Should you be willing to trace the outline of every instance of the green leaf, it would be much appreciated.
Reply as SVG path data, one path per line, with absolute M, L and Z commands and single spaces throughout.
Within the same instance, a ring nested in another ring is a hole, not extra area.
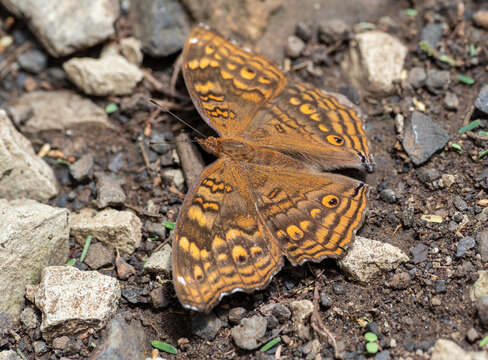
M 153 347 L 154 347 L 162 351 L 172 354 L 176 354 L 178 353 L 176 348 L 173 346 L 164 342 L 156 340 L 153 340 L 151 343 Z
M 480 341 L 479 346 L 481 348 L 485 347 L 488 343 L 488 336 L 485 337 Z
M 272 348 L 273 347 L 278 343 L 279 343 L 281 339 L 280 337 L 277 337 L 271 340 L 263 346 L 260 350 L 261 352 L 265 352 Z
M 409 8 L 405 10 L 405 13 L 406 15 L 414 17 L 417 16 L 418 12 L 416 9 Z
M 455 61 L 451 58 L 448 56 L 444 54 L 441 54 L 438 58 L 439 61 L 449 64 L 450 66 L 454 66 L 455 65 Z
M 116 112 L 118 109 L 118 105 L 114 103 L 110 103 L 106 105 L 105 110 L 106 113 L 109 114 Z
M 83 262 L 85 259 L 90 245 L 92 240 L 92 236 L 90 235 L 88 235 L 86 240 L 84 246 L 82 253 L 80 257 L 80 262 Z
M 172 230 L 174 230 L 175 226 L 175 223 L 174 222 L 164 221 L 163 223 L 163 227 L 164 226 L 169 229 Z
M 379 348 L 378 344 L 375 342 L 369 342 L 367 343 L 366 344 L 366 351 L 371 354 L 374 354 L 378 352 Z
M 419 41 L 419 46 L 422 51 L 426 52 L 428 56 L 432 56 L 434 54 L 434 50 L 430 45 L 429 43 L 425 41 L 421 41 L 420 43 Z
M 488 132 L 486 131 L 479 131 L 479 136 L 486 137 L 488 137 Z
M 76 259 L 72 258 L 64 265 L 69 266 L 71 266 L 75 265 L 76 261 Z
M 477 51 L 475 46 L 474 44 L 470 44 L 469 47 L 469 54 L 472 58 L 473 57 L 477 55 Z
M 364 338 L 369 342 L 376 342 L 378 339 L 377 335 L 371 332 L 368 332 L 364 334 Z
M 483 151 L 479 154 L 479 158 L 481 159 L 488 155 L 488 149 Z
M 465 126 L 459 129 L 458 133 L 461 134 L 463 134 L 474 129 L 479 126 L 480 126 L 480 119 L 476 119 Z
M 460 74 L 458 74 L 457 77 L 459 81 L 468 85 L 471 85 L 475 83 L 475 80 L 471 77 Z
M 458 144 L 457 143 L 453 143 L 452 145 L 451 143 L 451 147 L 456 150 L 460 152 L 464 152 L 463 151 L 462 147 Z

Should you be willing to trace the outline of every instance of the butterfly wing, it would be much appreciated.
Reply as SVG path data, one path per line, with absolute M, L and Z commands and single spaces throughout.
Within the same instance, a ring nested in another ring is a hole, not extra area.
M 285 89 L 268 103 L 261 108 L 241 136 L 262 146 L 274 149 L 292 156 L 323 170 L 331 170 L 343 168 L 355 168 L 372 172 L 374 164 L 362 122 L 358 114 L 350 105 L 347 100 L 327 93 L 307 84 L 289 82 Z
M 219 159 L 203 171 L 198 181 L 187 197 L 181 209 L 175 232 L 172 249 L 173 253 L 173 280 L 176 293 L 182 305 L 193 310 L 208 311 L 216 305 L 222 296 L 237 291 L 253 291 L 265 287 L 277 271 L 281 268 L 283 261 L 279 245 L 270 232 L 259 219 L 249 188 L 243 179 L 233 161 Z
M 183 52 L 183 74 L 185 82 L 195 106 L 203 119 L 221 135 L 226 136 L 241 133 L 252 119 L 260 108 L 283 89 L 287 81 L 284 75 L 273 62 L 260 55 L 248 51 L 237 46 L 216 33 L 201 26 L 195 26 L 188 37 Z
M 309 260 L 317 262 L 327 257 L 339 257 L 347 246 L 353 239 L 357 230 L 362 224 L 366 208 L 367 196 L 368 189 L 366 184 L 351 178 L 336 174 L 328 173 L 313 173 L 309 171 L 286 169 L 279 169 L 269 166 L 246 164 L 246 175 L 249 180 L 249 185 L 253 192 L 253 197 L 261 220 L 281 245 L 282 251 L 293 264 L 301 264 Z

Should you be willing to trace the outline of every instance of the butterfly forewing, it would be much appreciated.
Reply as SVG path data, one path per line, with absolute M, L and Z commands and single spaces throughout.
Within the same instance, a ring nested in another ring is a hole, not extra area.
M 184 62 L 183 71 L 185 82 L 193 101 L 201 116 L 221 135 L 227 136 L 241 133 L 247 126 L 259 109 L 283 89 L 287 81 L 284 75 L 273 62 L 263 57 L 240 48 L 219 35 L 200 26 L 195 26 L 189 35 L 183 53 Z

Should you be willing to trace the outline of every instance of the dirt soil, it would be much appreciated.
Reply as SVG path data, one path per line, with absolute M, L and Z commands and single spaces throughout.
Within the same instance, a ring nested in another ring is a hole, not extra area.
M 324 323 L 342 345 L 348 359 L 366 357 L 364 334 L 369 328 L 378 333 L 380 348 L 389 350 L 392 358 L 406 357 L 419 358 L 440 338 L 453 339 L 465 349 L 478 350 L 477 342 L 471 343 L 466 340 L 467 331 L 473 327 L 480 335 L 486 334 L 468 294 L 469 287 L 477 278 L 477 271 L 487 268 L 474 247 L 461 257 L 456 256 L 458 242 L 465 236 L 475 237 L 484 226 L 476 217 L 482 210 L 477 200 L 487 198 L 486 175 L 487 160 L 477 156 L 488 144 L 457 133 L 466 123 L 465 114 L 471 109 L 482 85 L 488 83 L 487 66 L 487 31 L 474 26 L 470 16 L 482 6 L 482 2 L 465 1 L 465 17 L 457 15 L 457 1 L 393 1 L 383 12 L 347 18 L 351 25 L 366 21 L 399 38 L 409 49 L 404 68 L 445 69 L 452 73 L 448 90 L 458 96 L 460 105 L 455 111 L 447 110 L 443 103 L 447 88 L 435 95 L 424 88 L 413 90 L 404 82 L 398 84 L 396 94 L 385 98 L 361 93 L 349 84 L 338 66 L 348 47 L 347 40 L 317 66 L 323 73 L 313 75 L 298 64 L 312 58 L 306 54 L 292 61 L 289 75 L 323 88 L 351 95 L 366 115 L 366 127 L 377 166 L 376 171 L 364 178 L 371 187 L 369 209 L 359 235 L 395 245 L 411 257 L 411 261 L 364 284 L 348 280 L 333 260 L 294 268 L 288 263 L 266 289 L 252 294 L 236 294 L 224 298 L 214 312 L 226 319 L 228 310 L 238 306 L 246 308 L 250 317 L 264 304 L 276 301 L 286 305 L 295 300 L 313 299 L 314 287 L 320 287 L 320 295 L 330 298 L 330 306 L 321 306 L 320 311 Z M 149 152 L 149 133 L 176 134 L 190 130 L 167 114 L 157 112 L 148 103 L 129 98 L 93 98 L 95 102 L 103 107 L 112 102 L 119 103 L 119 110 L 109 115 L 117 130 L 104 132 L 76 131 L 71 134 L 47 133 L 30 138 L 37 151 L 46 141 L 69 157 L 78 158 L 86 152 L 95 153 L 95 171 L 106 170 L 116 154 L 122 153 L 123 165 L 119 175 L 124 181 L 128 207 L 136 211 L 143 222 L 175 221 L 186 189 L 178 190 L 161 170 L 160 160 L 145 162 L 140 145 Z M 179 355 L 162 354 L 164 358 L 194 359 L 265 358 L 259 351 L 244 351 L 234 344 L 230 335 L 231 325 L 222 327 L 213 341 L 204 340 L 193 334 L 191 328 L 192 313 L 184 310 L 177 301 L 171 283 L 142 273 L 142 264 L 159 245 L 172 240 L 169 230 L 167 237 L 162 239 L 145 232 L 142 245 L 127 261 L 137 269 L 137 275 L 121 283 L 122 288 L 131 287 L 137 291 L 140 301 L 132 304 L 122 297 L 119 311 L 127 318 L 142 319 L 148 340 L 159 339 L 179 347 Z M 410 116 L 413 96 L 426 106 L 425 113 L 451 135 L 451 143 L 461 144 L 463 152 L 456 151 L 448 145 L 420 167 L 414 166 L 402 148 L 395 127 L 394 119 L 397 114 Z M 56 173 L 63 190 L 50 204 L 75 209 L 94 206 L 95 193 L 92 184 L 75 184 L 70 178 L 66 162 L 46 158 Z M 179 117 L 210 134 L 189 101 L 182 78 L 176 84 L 176 90 L 185 96 L 181 98 L 169 97 L 155 90 L 153 84 L 143 80 L 136 93 L 164 99 Z M 422 27 L 436 20 L 446 23 L 441 46 L 443 52 L 454 58 L 463 60 L 465 65 L 454 67 L 428 56 L 419 49 L 419 34 Z M 281 359 L 304 358 L 302 348 L 306 342 L 295 336 L 290 321 L 282 325 Z M 299 16 L 285 10 L 276 13 L 287 25 L 273 45 L 274 58 L 282 62 L 287 37 L 293 34 Z M 176 56 L 160 60 L 146 59 L 142 67 L 153 69 L 153 76 L 169 88 Z M 4 105 L 25 91 L 15 70 L 2 80 L 1 98 Z M 451 187 L 441 187 L 435 182 L 422 180 L 421 171 L 434 168 L 441 174 L 451 174 L 456 178 Z M 155 283 L 163 284 L 170 302 L 165 309 L 154 309 L 148 295 Z M 86 358 L 91 354 L 90 342 L 103 343 L 104 331 L 88 336 L 69 358 Z M 31 345 L 39 331 L 20 328 L 18 333 L 24 345 L 24 354 L 30 359 L 34 358 Z M 417 264 L 413 262 L 412 249 L 421 242 L 429 248 L 427 259 Z M 408 273 L 410 279 L 396 287 L 391 284 L 394 274 Z M 422 214 L 434 214 L 443 216 L 443 223 L 430 223 L 421 219 Z M 393 189 L 397 198 L 394 203 L 379 196 L 382 189 Z M 315 31 L 321 18 L 312 14 L 303 21 Z M 323 343 L 321 354 L 323 359 L 333 358 L 333 348 Z M 467 202 L 467 208 L 459 211 L 452 202 L 457 195 Z M 456 79 L 457 73 L 475 78 L 475 84 L 468 85 Z M 78 258 L 83 248 L 72 241 L 70 257 Z M 159 217 L 148 216 L 147 201 L 152 201 Z M 477 47 L 476 62 L 469 60 L 469 43 Z M 273 38 L 274 24 L 265 31 L 264 37 Z M 408 8 L 416 8 L 417 16 L 410 16 L 404 12 Z M 103 273 L 116 276 L 114 267 L 108 267 Z M 28 32 L 24 23 L 16 23 L 15 28 Z M 319 44 L 315 35 L 306 46 Z M 207 165 L 214 159 L 202 153 Z M 50 58 L 50 66 L 62 64 Z M 170 168 L 179 168 L 179 164 L 170 164 Z M 374 323 L 365 327 L 365 319 Z M 481 34 L 479 41 L 473 34 Z M 9 15 L 3 12 L 3 21 Z

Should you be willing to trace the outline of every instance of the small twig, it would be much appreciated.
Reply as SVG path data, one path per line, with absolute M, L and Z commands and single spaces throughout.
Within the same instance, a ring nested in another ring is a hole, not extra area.
M 181 163 L 185 177 L 188 187 L 192 186 L 197 180 L 204 168 L 204 163 L 201 154 L 195 145 L 191 140 L 187 133 L 181 132 L 176 138 L 176 147 Z
M 313 302 L 314 308 L 311 318 L 311 323 L 312 327 L 316 332 L 324 341 L 328 341 L 334 349 L 334 355 L 336 359 L 343 359 L 343 354 L 339 350 L 334 336 L 332 332 L 326 328 L 320 316 L 319 310 L 319 287 L 316 279 L 315 283 L 314 296 Z
M 163 83 L 153 76 L 151 72 L 147 69 L 143 69 L 142 71 L 146 80 L 155 87 L 156 90 L 168 96 L 179 99 L 183 100 L 187 100 L 189 98 L 188 97 L 172 91 L 171 90 L 166 88 L 166 87 Z
M 139 147 L 142 154 L 143 158 L 146 168 L 150 169 L 150 162 L 147 153 L 145 149 L 145 147 L 142 141 L 139 142 Z
M 32 46 L 32 43 L 28 41 L 16 49 L 3 60 L 0 64 L 0 80 L 2 79 L 10 73 L 12 63 L 17 59 L 17 57 Z
M 144 131 L 144 135 L 147 137 L 149 137 L 151 133 L 152 124 L 157 117 L 158 117 L 161 112 L 161 109 L 158 108 L 153 111 L 147 119 L 145 123 Z
M 174 64 L 174 67 L 172 75 L 170 81 L 170 91 L 174 93 L 176 93 L 176 84 L 183 62 L 183 57 L 181 53 L 176 60 Z

